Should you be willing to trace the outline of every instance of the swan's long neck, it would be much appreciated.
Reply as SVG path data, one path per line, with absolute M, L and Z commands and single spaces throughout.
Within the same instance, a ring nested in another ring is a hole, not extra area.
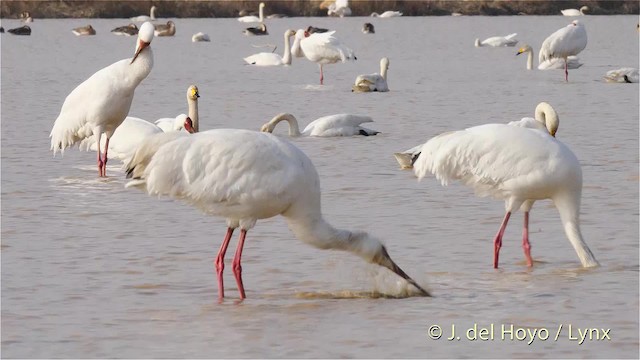
M 289 32 L 285 33 L 284 42 L 284 52 L 283 57 L 282 59 L 284 64 L 289 65 L 291 64 L 291 54 L 290 39 Z
M 263 10 L 264 6 L 259 6 L 259 17 L 260 23 L 263 23 L 264 19 Z
M 542 123 L 551 135 L 555 137 L 555 133 L 556 133 L 559 127 L 559 118 L 556 112 L 551 105 L 545 102 L 540 102 L 536 107 L 534 116 L 536 120 Z
M 199 132 L 199 118 L 198 103 L 197 99 L 198 98 L 194 99 L 188 96 L 187 98 L 188 100 L 188 111 L 189 117 L 192 121 L 192 125 L 195 132 Z
M 380 73 L 382 78 L 386 80 L 387 80 L 387 72 L 388 68 L 387 68 L 386 64 L 382 63 L 381 65 L 381 69 Z
M 273 130 L 277 124 L 284 120 L 288 121 L 289 127 L 289 136 L 300 136 L 301 134 L 299 130 L 299 126 L 297 120 L 293 115 L 289 114 L 279 114 L 267 123 L 268 127 Z
M 529 49 L 527 52 L 527 68 L 528 70 L 532 70 L 533 68 L 533 57 L 534 59 L 533 49 Z
M 155 14 L 156 8 L 154 7 L 153 6 L 150 10 L 150 17 L 153 21 L 154 20 L 156 19 Z
M 475 42 L 475 47 L 481 47 L 481 44 L 480 39 L 476 39 Z
M 599 266 L 599 264 L 595 257 L 585 242 L 580 231 L 579 220 L 579 214 L 581 187 L 580 183 L 580 188 L 573 194 L 567 196 L 563 196 L 559 198 L 554 198 L 553 200 L 560 214 L 566 236 L 574 248 L 580 260 L 583 267 L 592 267 Z

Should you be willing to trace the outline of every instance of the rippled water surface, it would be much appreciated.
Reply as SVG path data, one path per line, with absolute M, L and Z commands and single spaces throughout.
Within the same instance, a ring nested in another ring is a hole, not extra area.
M 96 178 L 95 154 L 71 150 L 53 159 L 47 137 L 68 92 L 98 69 L 132 55 L 135 38 L 113 36 L 108 30 L 129 23 L 126 19 L 35 20 L 29 38 L 2 34 L 2 174 L 2 356 L 10 357 L 405 357 L 625 357 L 638 358 L 638 123 L 638 84 L 608 84 L 600 79 L 608 69 L 638 65 L 637 16 L 583 16 L 589 36 L 588 47 L 579 55 L 585 66 L 571 71 L 566 84 L 562 71 L 528 71 L 516 48 L 474 48 L 474 39 L 517 32 L 519 41 L 538 49 L 545 37 L 571 20 L 560 16 L 518 17 L 312 18 L 268 19 L 269 37 L 245 37 L 241 32 L 245 26 L 234 19 L 176 19 L 176 37 L 154 39 L 155 67 L 137 90 L 130 114 L 150 120 L 186 112 L 185 91 L 192 82 L 200 87 L 200 129 L 227 127 L 257 129 L 278 112 L 292 112 L 304 124 L 323 115 L 344 112 L 372 115 L 380 135 L 373 137 L 292 139 L 312 159 L 320 174 L 325 217 L 337 227 L 367 230 L 382 240 L 400 266 L 435 295 L 432 299 L 412 296 L 396 299 L 396 277 L 347 253 L 314 249 L 295 239 L 281 217 L 260 221 L 247 238 L 242 265 L 248 299 L 240 304 L 230 267 L 225 272 L 228 298 L 219 305 L 213 260 L 226 230 L 224 220 L 207 216 L 187 204 L 124 188 L 125 177 L 115 160 L 110 163 L 107 180 Z M 506 233 L 499 270 L 492 269 L 492 239 L 505 211 L 500 201 L 475 197 L 470 189 L 456 183 L 444 188 L 432 176 L 419 183 L 410 171 L 400 171 L 392 154 L 420 143 L 441 132 L 491 122 L 507 122 L 530 116 L 539 101 L 550 101 L 562 119 L 558 137 L 574 151 L 583 165 L 582 233 L 602 267 L 584 271 L 562 230 L 557 212 L 550 201 L 537 202 L 530 216 L 535 267 L 526 269 L 521 248 L 522 215 L 514 216 Z M 250 45 L 276 43 L 281 54 L 284 30 L 311 25 L 336 29 L 338 37 L 356 51 L 358 61 L 325 66 L 325 87 L 318 86 L 318 65 L 297 58 L 289 68 L 253 68 L 243 65 L 242 57 L 264 50 Z M 381 56 L 390 57 L 389 93 L 355 94 L 349 90 L 357 74 L 376 72 Z M 97 31 L 96 37 L 75 37 L 70 29 L 91 23 Z M 211 43 L 191 43 L 190 36 L 200 30 L 211 35 Z M 364 35 L 359 30 L 365 21 L 374 21 L 376 35 Z M 434 340 L 428 336 L 432 325 L 443 327 L 442 339 Z M 580 345 L 578 329 L 597 329 Z M 520 330 L 538 331 L 535 341 L 523 340 Z M 5 29 L 21 25 L 15 20 L 3 20 Z M 448 340 L 453 324 L 460 339 Z M 482 331 L 494 325 L 493 340 Z M 513 326 L 514 338 L 501 331 Z M 286 137 L 285 125 L 275 132 Z

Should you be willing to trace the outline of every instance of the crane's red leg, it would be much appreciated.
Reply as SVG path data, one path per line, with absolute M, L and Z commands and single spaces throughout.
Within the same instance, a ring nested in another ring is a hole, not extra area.
M 101 151 L 100 146 L 101 134 L 99 135 L 95 135 L 97 140 L 96 139 L 97 147 L 97 164 L 99 173 L 99 177 L 102 177 L 103 175 L 103 165 Z
M 568 82 L 568 58 L 565 58 L 565 81 Z
M 225 298 L 224 297 L 223 273 L 224 267 L 224 260 L 225 254 L 234 230 L 233 228 L 229 227 L 225 237 L 216 257 L 215 266 L 217 274 L 219 294 L 219 299 Z
M 502 245 L 502 238 L 511 214 L 511 212 L 507 212 L 503 220 L 499 230 L 494 240 L 494 268 L 498 268 L 499 256 L 499 252 Z
M 236 280 L 241 300 L 246 298 L 242 280 L 242 274 L 241 259 L 243 247 L 247 231 L 245 229 L 241 229 L 241 232 L 237 248 L 233 262 L 233 270 Z
M 106 169 L 107 159 L 108 161 L 107 155 L 110 138 L 108 137 L 106 137 L 104 153 L 104 156 L 102 162 L 102 177 L 106 177 Z
M 523 237 L 522 244 L 524 252 L 527 262 L 527 266 L 532 267 L 533 265 L 533 261 L 531 257 L 531 253 L 530 252 L 531 246 L 529 242 L 529 238 L 528 234 L 529 234 L 528 228 L 529 220 L 529 214 L 528 212 L 524 212 L 524 218 Z
M 319 64 L 320 70 L 320 84 L 323 85 L 323 69 L 322 64 Z

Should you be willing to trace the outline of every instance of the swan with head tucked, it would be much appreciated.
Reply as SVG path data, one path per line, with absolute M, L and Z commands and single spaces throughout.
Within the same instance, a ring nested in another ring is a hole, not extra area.
M 380 73 L 376 73 L 357 76 L 354 84 L 352 87 L 352 91 L 357 92 L 385 92 L 389 91 L 387 80 L 387 73 L 389 66 L 389 60 L 387 57 L 383 57 L 380 61 Z
M 87 36 L 96 35 L 96 31 L 95 30 L 91 25 L 87 25 L 87 26 L 78 27 L 73 29 L 72 33 L 77 36 Z
M 135 117 L 127 116 L 119 127 L 115 131 L 108 145 L 108 158 L 121 160 L 125 165 L 130 161 L 139 145 L 144 141 L 146 137 L 156 134 L 166 132 L 165 130 L 154 124 L 145 120 Z M 187 115 L 181 114 L 173 120 L 172 131 L 180 131 L 183 129 L 189 133 L 194 133 L 193 123 Z M 95 137 L 91 137 L 83 140 L 79 145 L 80 150 L 88 150 L 97 151 L 97 145 Z M 102 138 L 100 144 L 103 149 L 106 144 L 106 138 Z
M 291 65 L 291 58 L 290 37 L 295 36 L 295 30 L 290 29 L 285 31 L 284 36 L 284 52 L 283 56 L 273 53 L 263 52 L 246 57 L 243 59 L 247 64 L 259 66 L 268 66 Z
M 263 8 L 264 10 L 265 5 L 262 1 L 259 5 L 259 18 L 254 15 L 243 16 L 238 18 L 237 20 L 241 22 L 258 22 L 263 23 L 264 19 Z
M 187 100 L 188 108 L 188 116 L 191 120 L 194 132 L 199 132 L 199 121 L 198 100 L 200 96 L 199 91 L 196 85 L 190 85 L 187 90 L 186 96 Z M 155 121 L 155 124 L 165 132 L 178 131 L 182 130 L 182 128 L 176 128 L 175 124 L 180 123 L 179 118 L 188 117 L 185 114 L 181 114 L 174 118 L 161 118 Z
M 565 66 L 564 59 L 560 58 L 549 58 L 538 65 L 538 70 L 564 69 Z M 527 53 L 527 62 L 526 66 L 528 70 L 533 70 L 533 65 L 534 51 L 529 45 L 525 45 L 519 49 L 516 55 Z M 570 56 L 567 58 L 568 62 L 568 69 L 576 69 L 582 66 L 583 64 L 579 62 L 579 58 L 575 56 Z
M 332 35 L 336 32 L 332 31 L 324 33 L 316 33 L 310 34 L 306 31 L 302 29 L 297 31 L 292 48 L 292 53 L 299 58 L 301 53 L 305 57 L 310 61 L 315 62 L 319 65 L 320 71 L 320 84 L 323 85 L 323 65 L 335 63 L 339 61 L 345 62 L 348 60 L 357 60 L 354 52 L 337 38 Z
M 208 34 L 202 32 L 198 32 L 192 36 L 192 42 L 210 42 L 210 38 Z
M 608 82 L 627 83 L 639 83 L 639 70 L 636 68 L 624 67 L 626 68 L 621 68 L 613 70 L 607 71 L 603 79 Z
M 219 299 L 224 299 L 223 271 L 225 266 L 224 259 L 229 243 L 235 229 L 240 228 L 240 237 L 232 264 L 240 299 L 246 298 L 242 277 L 241 259 L 247 232 L 253 228 L 257 221 L 281 215 L 285 218 L 295 237 L 307 244 L 320 249 L 331 249 L 347 251 L 367 261 L 389 269 L 417 288 L 422 296 L 430 296 L 427 292 L 396 265 L 381 242 L 366 232 L 337 229 L 324 220 L 322 213 L 320 179 L 312 161 L 299 149 L 289 142 L 271 134 L 239 129 L 215 129 L 192 135 L 183 135 L 179 133 L 165 133 L 146 138 L 127 167 L 127 177 L 133 179 L 125 186 L 142 188 L 150 195 L 158 196 L 165 195 L 185 201 L 201 209 L 206 213 L 226 219 L 227 231 L 215 260 Z
M 454 180 L 458 180 L 462 183 L 473 188 L 477 196 L 490 196 L 504 200 L 506 213 L 494 241 L 494 268 L 498 267 L 500 250 L 505 229 L 511 214 L 519 209 L 524 212 L 524 222 L 522 244 L 528 267 L 533 265 L 530 249 L 528 226 L 529 212 L 536 200 L 551 199 L 559 212 L 566 236 L 574 248 L 583 267 L 592 267 L 600 265 L 583 239 L 580 229 L 579 215 L 582 189 L 582 173 L 580 163 L 572 151 L 565 145 L 549 134 L 549 130 L 532 129 L 530 121 L 521 122 L 517 126 L 501 124 L 487 124 L 445 133 L 432 138 L 422 146 L 421 153 L 414 165 L 414 171 L 420 180 L 428 174 L 434 174 L 443 186 Z M 558 116 L 550 105 L 543 103 L 536 108 L 536 114 L 540 108 L 547 126 L 558 121 Z
M 139 30 L 136 24 L 130 23 L 130 24 L 126 26 L 116 27 L 110 31 L 116 35 L 128 36 L 137 35 L 139 31 Z
M 587 46 L 587 35 L 585 27 L 578 20 L 574 20 L 572 23 L 556 31 L 544 40 L 541 46 L 539 57 L 539 63 L 542 63 L 552 58 L 560 58 L 564 59 L 565 67 L 565 81 L 568 82 L 569 56 L 576 55 L 582 51 Z
M 50 133 L 51 143 L 51 150 L 55 153 L 75 145 L 87 137 L 95 136 L 97 145 L 97 164 L 100 177 L 106 177 L 106 166 L 108 155 L 109 140 L 118 126 L 124 121 L 130 109 L 136 88 L 149 74 L 153 66 L 153 54 L 150 45 L 154 35 L 154 26 L 149 22 L 145 22 L 140 29 L 133 58 L 121 60 L 98 71 L 74 89 L 66 98 Z M 107 137 L 103 156 L 100 151 L 100 140 L 103 134 Z
M 248 36 L 253 35 L 259 36 L 264 35 L 268 35 L 267 27 L 264 23 L 260 23 L 259 26 L 255 27 L 250 27 L 243 30 L 243 33 Z
M 157 9 L 156 6 L 151 6 L 150 11 L 150 15 L 141 15 L 134 17 L 130 18 L 131 21 L 142 22 L 144 22 L 156 20 L 156 14 L 155 14 Z
M 496 36 L 488 38 L 484 40 L 480 41 L 480 39 L 476 38 L 475 43 L 475 47 L 481 47 L 485 46 L 496 47 L 504 47 L 506 46 L 511 47 L 516 45 L 518 41 L 515 37 L 518 33 L 514 33 L 504 36 Z
M 174 36 L 176 32 L 176 27 L 174 22 L 173 21 L 169 21 L 165 24 L 159 24 L 155 25 L 155 30 L 154 32 L 155 36 L 161 37 L 168 36 Z
M 391 18 L 392 17 L 399 17 L 403 15 L 403 13 L 399 11 L 386 11 L 381 14 L 379 14 L 376 12 L 371 13 L 371 17 Z
M 380 132 L 365 128 L 359 125 L 366 123 L 373 122 L 372 118 L 368 116 L 347 114 L 337 114 L 325 116 L 317 119 L 308 124 L 301 134 L 299 130 L 299 125 L 296 118 L 292 114 L 286 113 L 282 113 L 277 115 L 261 127 L 261 132 L 267 132 L 272 133 L 279 122 L 283 121 L 287 121 L 289 125 L 289 136 L 295 137 L 300 136 L 334 137 L 339 136 L 347 136 L 362 135 L 366 136 L 375 135 Z
M 585 15 L 585 12 L 590 10 L 588 6 L 582 6 L 579 10 L 577 9 L 565 9 L 561 10 L 562 15 L 565 16 L 581 16 Z
M 526 117 L 520 120 L 510 122 L 506 125 L 515 126 L 541 130 L 545 131 L 554 137 L 559 127 L 559 119 L 553 108 L 547 102 L 541 102 L 535 107 L 534 118 Z M 412 169 L 415 162 L 420 155 L 423 144 L 420 144 L 412 148 L 398 153 L 394 153 L 394 156 L 401 167 L 401 169 Z

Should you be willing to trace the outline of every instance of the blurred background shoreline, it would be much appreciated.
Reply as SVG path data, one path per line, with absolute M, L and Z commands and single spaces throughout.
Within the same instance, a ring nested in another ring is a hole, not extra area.
M 150 7 L 154 5 L 158 8 L 156 16 L 160 18 L 221 18 L 236 17 L 242 14 L 256 13 L 260 1 L 244 1 L 228 0 L 210 1 L 188 0 L 147 1 L 133 0 L 111 1 L 13 0 L 2 0 L 0 4 L 0 17 L 4 19 L 18 19 L 23 12 L 29 12 L 33 18 L 126 18 L 149 13 Z M 373 12 L 392 10 L 403 12 L 403 16 L 448 16 L 452 14 L 493 16 L 508 15 L 560 15 L 560 10 L 570 8 L 578 9 L 586 4 L 590 10 L 588 15 L 609 15 L 638 14 L 640 10 L 640 2 L 636 0 L 617 0 L 555 1 L 528 0 L 522 1 L 434 0 L 395 1 L 381 0 L 352 0 L 348 2 L 352 12 L 351 16 L 369 16 Z M 290 17 L 318 17 L 327 16 L 327 6 L 332 1 L 308 0 L 279 0 L 273 1 L 265 0 L 267 10 L 265 16 L 272 14 L 280 14 Z

